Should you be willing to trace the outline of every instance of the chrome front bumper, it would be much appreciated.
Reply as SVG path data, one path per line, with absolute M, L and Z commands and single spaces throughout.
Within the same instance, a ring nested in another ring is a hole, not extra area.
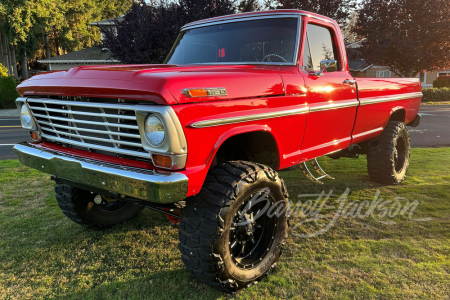
M 187 194 L 188 186 L 188 180 L 187 176 L 181 173 L 173 173 L 163 174 L 151 170 L 135 168 L 102 162 L 40 148 L 28 143 L 24 142 L 14 146 L 14 149 L 21 163 L 27 166 L 69 181 L 93 187 L 93 188 L 128 196 L 157 203 L 173 203 L 185 199 Z

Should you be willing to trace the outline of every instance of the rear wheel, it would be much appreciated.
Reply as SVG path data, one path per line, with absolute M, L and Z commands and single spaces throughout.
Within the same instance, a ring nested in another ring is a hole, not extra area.
M 200 193 L 186 201 L 186 206 L 183 210 L 179 234 L 182 259 L 189 272 L 199 280 L 221 291 L 232 292 L 251 285 L 259 281 L 273 270 L 280 256 L 282 247 L 287 235 L 287 219 L 288 195 L 282 179 L 271 168 L 258 164 L 239 161 L 225 163 L 215 167 L 209 172 L 202 189 Z
M 127 221 L 136 216 L 144 208 L 131 202 L 126 202 L 118 200 L 114 201 L 98 194 L 92 194 L 91 192 L 72 187 L 65 184 L 56 184 L 55 189 L 57 202 L 63 212 L 69 219 L 82 226 L 96 230 L 102 230 Z
M 390 121 L 380 136 L 369 143 L 369 147 L 367 159 L 368 161 L 368 169 L 370 177 L 373 181 L 384 184 L 400 184 L 406 177 L 407 170 L 409 166 L 410 150 L 410 138 L 406 127 L 404 123 L 396 121 Z

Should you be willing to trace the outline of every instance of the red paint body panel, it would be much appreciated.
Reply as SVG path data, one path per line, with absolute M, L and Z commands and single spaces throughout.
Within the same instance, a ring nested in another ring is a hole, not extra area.
M 98 66 L 76 67 L 69 70 L 41 74 L 24 81 L 18 88 L 18 92 L 22 95 L 57 95 L 87 97 L 117 98 L 154 101 L 159 104 L 173 105 L 179 103 L 188 103 L 204 101 L 239 99 L 244 98 L 283 95 L 284 91 L 282 80 L 279 74 L 273 68 L 250 66 L 190 66 L 156 65 L 126 65 L 122 66 Z M 229 95 L 218 97 L 188 98 L 181 93 L 184 88 L 198 88 L 200 87 L 206 88 L 225 87 Z
M 352 135 L 353 139 L 353 143 L 358 143 L 379 136 L 394 112 L 402 109 L 405 113 L 405 118 L 403 121 L 406 125 L 414 120 L 419 110 L 421 101 L 421 96 L 410 99 L 361 105 L 358 109 L 355 125 Z M 407 79 L 405 78 L 357 78 L 358 92 L 358 97 L 362 104 L 365 102 L 378 97 L 392 97 L 421 92 L 421 86 L 419 80 L 414 78 Z
M 179 105 L 173 107 L 179 118 L 188 142 L 188 156 L 186 169 L 189 174 L 189 193 L 196 194 L 201 187 L 212 160 L 220 146 L 229 138 L 235 135 L 248 132 L 263 131 L 269 132 L 275 140 L 278 147 L 279 161 L 278 169 L 286 168 L 296 164 L 300 158 L 300 150 L 306 117 L 306 114 L 294 115 L 287 117 L 259 120 L 249 122 L 202 128 L 194 128 L 189 125 L 195 122 L 215 118 L 235 117 L 252 114 L 266 113 L 307 107 L 304 103 L 305 97 L 301 96 L 283 96 L 277 97 L 246 99 L 239 100 Z
M 249 132 L 264 131 L 270 133 L 277 146 L 278 158 L 277 169 L 284 169 L 305 161 L 343 149 L 352 144 L 363 142 L 379 135 L 394 112 L 400 110 L 405 112 L 404 122 L 409 123 L 416 117 L 420 103 L 420 82 L 416 79 L 357 78 L 357 85 L 347 85 L 344 81 L 353 79 L 349 72 L 345 48 L 339 27 L 335 21 L 312 13 L 294 10 L 278 10 L 273 13 L 302 14 L 300 41 L 298 60 L 296 66 L 266 65 L 148 65 L 92 66 L 77 67 L 66 71 L 53 72 L 35 76 L 19 85 L 18 90 L 21 95 L 58 95 L 88 97 L 119 98 L 151 101 L 160 105 L 170 105 L 178 117 L 185 134 L 188 146 L 186 169 L 176 170 L 189 176 L 188 196 L 197 194 L 200 190 L 215 154 L 223 143 L 232 136 Z M 302 67 L 305 29 L 308 22 L 327 27 L 333 32 L 339 58 L 340 70 L 319 76 L 313 76 Z M 107 162 L 148 169 L 157 169 L 152 164 L 67 148 L 46 142 L 40 145 L 53 150 Z M 305 108 L 311 110 L 301 113 L 210 127 L 194 128 L 192 124 L 200 121 L 239 117 L 293 110 Z M 187 88 L 226 88 L 228 95 L 218 97 L 188 98 L 181 91 Z M 363 105 L 359 104 L 378 98 L 396 96 L 415 93 L 415 98 Z M 254 16 L 266 14 L 271 12 L 251 12 L 238 16 Z M 220 20 L 237 16 L 217 17 L 211 20 Z

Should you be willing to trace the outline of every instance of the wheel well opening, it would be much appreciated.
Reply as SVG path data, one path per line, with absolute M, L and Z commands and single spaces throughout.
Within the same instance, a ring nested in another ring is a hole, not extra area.
M 391 115 L 389 121 L 395 121 L 404 122 L 406 117 L 406 111 L 404 109 L 400 109 L 396 111 Z
M 276 168 L 278 164 L 278 155 L 277 146 L 274 137 L 268 132 L 259 131 L 255 132 L 245 133 L 233 136 L 227 139 L 221 146 L 217 152 L 213 164 L 236 160 L 243 160 L 251 162 L 255 162 L 271 166 L 271 167 Z

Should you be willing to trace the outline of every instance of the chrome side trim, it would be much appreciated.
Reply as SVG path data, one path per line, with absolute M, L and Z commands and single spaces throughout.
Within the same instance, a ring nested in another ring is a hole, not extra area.
M 275 118 L 287 116 L 294 115 L 304 114 L 309 112 L 309 107 L 304 107 L 302 108 L 289 110 L 267 113 L 248 115 L 236 117 L 224 118 L 213 119 L 195 122 L 189 126 L 195 128 L 200 128 L 218 126 L 230 124 L 246 122 L 258 120 Z
M 14 150 L 22 164 L 49 174 L 74 182 L 90 186 L 94 188 L 109 191 L 128 196 L 157 203 L 173 203 L 185 199 L 187 194 L 188 186 L 188 180 L 187 176 L 181 173 L 172 173 L 164 174 L 151 170 L 127 167 L 79 157 L 36 147 L 33 145 L 24 142 L 14 146 Z
M 414 98 L 422 97 L 424 93 L 420 92 L 415 92 L 417 93 L 411 93 L 398 95 L 388 96 L 375 97 L 365 98 L 360 98 L 361 105 L 368 105 L 378 103 L 394 101 L 409 99 Z
M 369 131 L 363 132 L 352 136 L 353 139 L 359 138 L 364 136 L 379 132 L 384 130 L 384 128 L 380 127 Z
M 359 106 L 359 100 L 358 102 L 355 98 L 353 101 L 353 99 L 348 101 L 347 100 L 343 101 L 336 101 L 336 103 L 330 103 L 322 105 L 309 107 L 311 112 L 322 111 L 331 110 L 343 108 Z

